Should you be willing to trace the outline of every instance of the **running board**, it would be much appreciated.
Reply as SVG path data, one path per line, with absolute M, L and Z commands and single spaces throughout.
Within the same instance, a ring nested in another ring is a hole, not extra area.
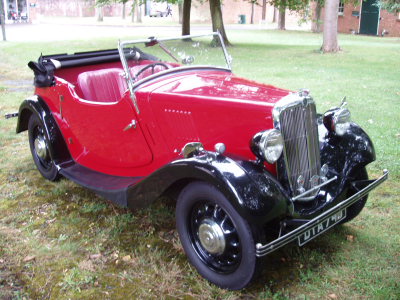
M 127 206 L 127 191 L 129 186 L 139 181 L 142 177 L 123 177 L 104 174 L 87 168 L 76 163 L 74 163 L 67 167 L 60 169 L 59 173 L 63 176 L 83 187 L 84 187 L 97 194 L 115 203 L 123 206 Z

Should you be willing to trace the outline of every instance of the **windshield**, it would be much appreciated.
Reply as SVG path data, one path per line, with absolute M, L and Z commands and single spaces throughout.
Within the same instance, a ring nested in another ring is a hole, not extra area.
M 219 33 L 212 34 L 199 36 L 188 36 L 166 39 L 167 38 L 159 39 L 152 37 L 145 40 L 133 41 L 125 41 L 119 44 L 119 47 L 122 63 L 126 72 L 130 74 L 135 83 L 145 78 L 143 76 L 135 78 L 135 71 L 140 69 L 138 66 L 146 67 L 151 64 L 155 64 L 155 70 L 159 72 L 177 68 L 191 68 L 201 66 L 214 67 L 226 69 L 230 69 L 230 65 L 226 53 L 225 46 L 221 45 Z M 150 65 L 149 69 L 153 69 Z
M 227 70 L 231 70 L 230 63 L 230 59 L 227 55 L 226 50 L 219 32 L 206 35 L 184 36 L 173 38 L 159 38 L 151 37 L 144 40 L 119 42 L 118 47 L 128 86 L 132 100 L 137 110 L 133 92 L 133 88 L 141 82 L 159 75 L 179 70 L 197 68 L 215 68 Z

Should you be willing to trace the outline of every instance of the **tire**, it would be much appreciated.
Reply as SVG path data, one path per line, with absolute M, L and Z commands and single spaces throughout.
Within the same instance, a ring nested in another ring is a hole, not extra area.
M 225 197 L 214 187 L 207 183 L 198 181 L 190 184 L 184 188 L 178 199 L 176 210 L 176 223 L 180 239 L 185 252 L 190 262 L 202 276 L 212 283 L 222 288 L 230 290 L 237 290 L 246 286 L 259 275 L 262 270 L 264 259 L 256 256 L 255 251 L 255 245 L 259 242 L 264 242 L 264 236 L 262 228 L 254 224 L 250 224 L 240 216 Z
M 368 196 L 367 194 L 366 196 L 362 198 L 355 203 L 349 207 L 347 208 L 347 212 L 346 217 L 339 223 L 342 224 L 346 223 L 348 222 L 355 218 L 361 212 L 367 202 Z M 355 177 L 354 181 L 363 180 L 367 180 L 369 179 L 368 174 L 365 167 L 355 176 Z M 348 198 L 352 196 L 356 193 L 353 189 L 349 188 L 347 192 L 346 197 Z
M 55 181 L 59 179 L 58 171 L 53 161 L 52 160 L 48 146 L 48 138 L 44 130 L 44 127 L 41 121 L 33 114 L 32 114 L 29 120 L 28 127 L 28 131 L 30 148 L 32 156 L 37 168 L 41 174 L 44 178 L 50 181 Z

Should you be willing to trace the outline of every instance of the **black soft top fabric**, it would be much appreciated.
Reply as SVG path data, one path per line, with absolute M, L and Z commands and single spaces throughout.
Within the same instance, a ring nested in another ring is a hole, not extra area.
M 32 61 L 28 63 L 28 66 L 33 70 L 35 77 L 34 75 L 34 80 L 33 85 L 37 87 L 47 87 L 52 85 L 54 79 L 53 77 L 54 71 L 56 68 L 52 61 L 43 59 L 42 53 L 39 58 L 37 63 Z
M 110 49 L 112 50 L 107 50 L 77 53 L 70 55 L 66 54 L 50 55 L 43 57 L 41 53 L 37 63 L 32 61 L 27 64 L 33 71 L 35 75 L 33 85 L 37 87 L 48 87 L 52 85 L 54 80 L 54 70 L 57 68 L 52 61 L 57 61 L 61 67 L 62 68 L 71 68 L 81 66 L 98 64 L 111 62 L 120 61 L 120 56 L 117 49 Z M 141 60 L 158 61 L 159 59 L 155 56 L 145 53 L 136 47 L 124 49 L 126 60 Z M 141 55 L 137 55 L 138 52 Z

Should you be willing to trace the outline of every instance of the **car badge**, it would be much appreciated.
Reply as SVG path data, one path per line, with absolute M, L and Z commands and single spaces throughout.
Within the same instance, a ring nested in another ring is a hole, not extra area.
M 300 192 L 301 194 L 305 192 L 305 190 L 303 186 L 304 186 L 304 177 L 301 175 L 300 175 L 297 180 L 299 194 Z
M 324 182 L 328 180 L 326 176 L 329 170 L 328 166 L 329 165 L 325 164 L 321 167 L 320 173 L 320 177 L 322 182 Z
M 319 177 L 318 175 L 314 175 L 310 180 L 311 186 L 311 188 L 313 188 L 318 185 Z

